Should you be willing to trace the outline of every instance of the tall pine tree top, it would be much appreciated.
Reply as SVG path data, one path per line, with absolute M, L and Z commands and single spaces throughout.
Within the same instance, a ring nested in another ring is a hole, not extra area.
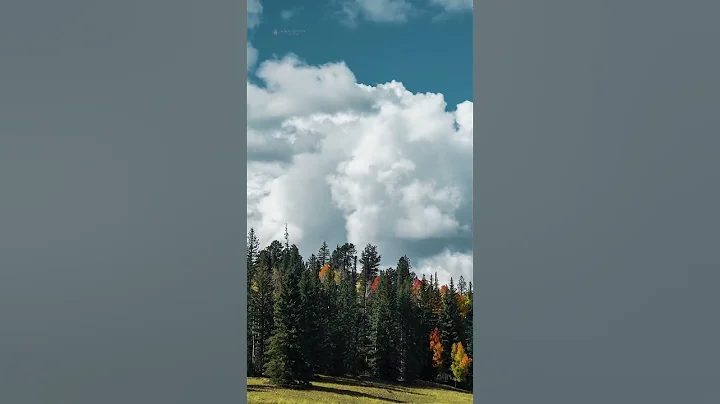
M 369 243 L 364 249 L 361 254 L 360 261 L 361 265 L 362 277 L 367 284 L 371 278 L 372 279 L 378 275 L 379 267 L 381 260 L 381 255 L 377 252 L 377 247 Z

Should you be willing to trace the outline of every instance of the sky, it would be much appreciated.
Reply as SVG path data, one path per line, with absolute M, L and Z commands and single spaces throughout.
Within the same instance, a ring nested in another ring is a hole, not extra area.
M 291 240 L 306 257 L 317 251 L 324 240 L 332 247 L 351 241 L 360 251 L 368 243 L 376 244 L 383 258 L 382 267 L 394 266 L 400 257 L 407 254 L 418 276 L 438 273 L 441 283 L 449 282 L 450 277 L 472 279 L 472 187 L 473 113 L 472 90 L 472 0 L 326 0 L 314 2 L 248 0 L 248 84 L 247 101 L 248 123 L 248 227 L 254 227 L 263 247 L 274 239 L 283 240 L 286 223 Z

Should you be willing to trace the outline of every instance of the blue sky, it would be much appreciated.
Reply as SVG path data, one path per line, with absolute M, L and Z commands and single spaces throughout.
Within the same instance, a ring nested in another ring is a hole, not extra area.
M 451 107 L 463 101 L 472 100 L 472 11 L 445 12 L 442 7 L 416 2 L 416 11 L 404 22 L 383 22 L 369 21 L 360 15 L 353 25 L 348 24 L 347 15 L 342 12 L 343 3 L 335 0 L 302 1 L 294 0 L 271 0 L 262 3 L 261 24 L 247 35 L 258 51 L 260 60 L 293 52 L 310 64 L 319 64 L 336 61 L 345 61 L 361 83 L 372 85 L 387 82 L 393 79 L 402 81 L 407 89 L 414 92 L 442 92 Z M 297 35 L 273 34 L 274 30 L 297 30 Z
M 248 8 L 248 85 L 247 89 L 248 189 L 247 224 L 254 228 L 263 246 L 283 238 L 286 224 L 292 241 L 305 257 L 316 252 L 324 240 L 331 246 L 351 242 L 361 249 L 368 243 L 376 244 L 383 257 L 382 267 L 394 266 L 400 257 L 407 254 L 416 273 L 428 276 L 437 273 L 442 283 L 452 278 L 472 279 L 472 169 L 473 121 L 472 85 L 472 2 L 468 0 L 330 0 L 306 1 L 250 0 Z

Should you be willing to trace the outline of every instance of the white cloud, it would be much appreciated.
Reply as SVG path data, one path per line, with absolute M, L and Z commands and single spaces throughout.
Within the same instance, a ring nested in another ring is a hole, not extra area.
M 294 9 L 289 9 L 281 10 L 281 11 L 280 15 L 283 20 L 288 21 L 292 19 L 294 17 L 298 10 L 297 8 L 292 8 Z
M 346 24 L 353 26 L 357 24 L 358 19 L 362 18 L 367 21 L 381 23 L 401 23 L 406 22 L 411 18 L 422 14 L 426 6 L 436 7 L 442 9 L 442 13 L 434 19 L 441 19 L 449 17 L 452 14 L 459 12 L 472 11 L 473 7 L 473 0 L 428 0 L 419 6 L 420 1 L 406 0 L 340 0 L 340 14 Z
M 261 20 L 261 16 L 263 9 L 263 7 L 259 0 L 247 0 L 247 25 L 249 30 L 256 28 L 260 24 Z
M 459 278 L 461 275 L 467 283 L 472 282 L 473 276 L 473 257 L 472 252 L 467 253 L 453 252 L 449 250 L 443 250 L 440 254 L 421 260 L 419 264 L 415 269 L 417 276 L 421 277 L 424 273 L 428 279 L 433 275 L 437 274 L 440 284 L 449 284 L 451 276 L 457 286 Z
M 442 7 L 445 11 L 467 11 L 473 9 L 473 0 L 430 0 L 431 4 Z
M 260 24 L 263 7 L 259 0 L 248 0 L 247 5 L 247 16 L 248 30 L 253 30 Z M 247 71 L 251 70 L 257 62 L 258 58 L 258 50 L 247 40 Z
M 256 76 L 265 83 L 265 89 L 248 83 L 248 120 L 253 121 L 282 120 L 293 117 L 306 117 L 312 114 L 325 113 L 335 113 L 347 109 L 369 108 L 372 104 L 372 96 L 368 90 L 357 86 L 355 76 L 344 63 L 332 63 L 320 66 L 308 66 L 292 54 L 280 60 L 269 60 L 262 64 L 256 72 Z M 288 123 L 290 129 L 298 126 Z M 303 125 L 302 122 L 294 123 Z
M 406 22 L 415 9 L 407 0 L 349 0 L 341 3 L 342 11 L 347 23 L 353 25 L 360 16 L 366 20 L 374 22 L 387 23 Z
M 257 61 L 258 57 L 258 52 L 256 48 L 254 48 L 250 42 L 247 42 L 247 69 L 249 70 L 254 66 Z
M 282 237 L 287 222 L 292 243 L 298 244 L 304 256 L 316 252 L 323 240 L 331 245 L 351 241 L 361 250 L 366 243 L 378 244 L 385 266 L 394 265 L 400 256 L 407 254 L 413 263 L 440 265 L 440 259 L 426 260 L 450 247 L 463 251 L 471 248 L 472 192 L 472 102 L 467 101 L 448 112 L 442 94 L 414 94 L 397 81 L 370 87 L 358 84 L 352 71 L 342 62 L 310 67 L 293 55 L 282 59 L 264 61 L 255 73 L 265 86 L 248 84 L 248 225 L 255 228 L 263 244 Z M 451 259 L 444 268 L 456 277 L 462 273 L 469 280 L 467 263 L 454 255 L 448 255 Z

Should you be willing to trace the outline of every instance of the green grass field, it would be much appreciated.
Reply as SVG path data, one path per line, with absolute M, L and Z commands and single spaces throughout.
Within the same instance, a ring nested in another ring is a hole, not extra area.
M 297 390 L 280 388 L 273 386 L 265 378 L 248 378 L 248 404 L 351 404 L 360 403 L 364 404 L 379 403 L 456 404 L 472 404 L 472 394 L 452 387 L 437 384 L 425 383 L 409 386 L 350 378 L 328 377 L 323 377 L 312 382 L 313 386 L 306 390 Z

